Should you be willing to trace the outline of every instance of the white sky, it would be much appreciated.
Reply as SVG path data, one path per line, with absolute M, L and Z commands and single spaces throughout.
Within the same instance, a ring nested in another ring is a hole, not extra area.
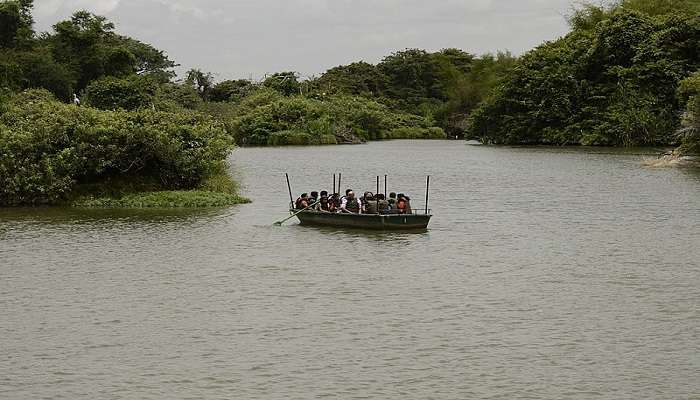
M 431 51 L 453 46 L 477 54 L 505 49 L 519 55 L 546 40 L 556 39 L 568 31 L 565 17 L 572 9 L 572 0 L 270 0 L 35 0 L 36 30 L 45 31 L 58 21 L 65 19 L 78 9 L 85 9 L 107 17 L 116 24 L 117 32 L 139 39 L 167 52 L 170 58 L 182 65 L 181 70 L 197 67 L 215 74 L 219 80 L 237 78 L 258 78 L 267 73 L 290 70 L 306 75 L 319 74 L 331 67 L 359 60 L 375 63 L 393 51 L 409 48 L 422 48 Z

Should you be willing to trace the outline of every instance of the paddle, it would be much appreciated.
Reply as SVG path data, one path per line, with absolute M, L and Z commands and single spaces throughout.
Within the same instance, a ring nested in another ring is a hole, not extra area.
M 314 206 L 319 203 L 321 202 L 319 201 L 316 202 L 299 211 L 280 221 L 275 222 L 274 225 L 277 226 L 281 226 L 283 223 L 299 214 L 300 213 Z

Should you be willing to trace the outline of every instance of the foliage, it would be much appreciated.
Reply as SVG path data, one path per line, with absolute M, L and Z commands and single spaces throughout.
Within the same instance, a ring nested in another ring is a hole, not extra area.
M 158 82 L 146 76 L 133 75 L 126 78 L 105 77 L 91 82 L 85 90 L 82 99 L 85 104 L 93 107 L 105 110 L 113 110 L 117 109 L 132 110 L 147 107 L 153 103 L 153 99 L 158 89 Z
M 34 33 L 32 27 L 34 21 L 31 14 L 33 6 L 33 0 L 14 0 L 10 1 L 4 1 L 0 2 L 0 48 L 23 47 L 27 45 Z
M 273 89 L 285 96 L 290 96 L 301 92 L 301 85 L 295 72 L 282 72 L 273 74 L 265 79 L 263 83 L 263 86 Z
M 696 15 L 671 14 L 655 17 L 622 7 L 603 9 L 588 7 L 572 20 L 573 31 L 559 40 L 546 43 L 522 57 L 505 79 L 470 117 L 469 136 L 490 143 L 621 145 L 625 146 L 671 144 L 677 142 L 674 133 L 679 124 L 679 104 L 676 92 L 678 82 L 700 66 L 700 18 Z
M 0 118 L 0 201 L 2 205 L 37 204 L 56 203 L 66 199 L 77 184 L 103 181 L 111 177 L 150 177 L 157 180 L 161 189 L 189 189 L 197 187 L 202 181 L 220 169 L 220 162 L 224 160 L 232 146 L 231 140 L 222 126 L 209 118 L 193 113 L 174 114 L 148 110 L 133 112 L 119 111 L 111 112 L 63 104 L 47 99 L 50 94 L 45 91 L 33 91 L 13 99 Z
M 680 82 L 679 89 L 679 96 L 686 101 L 686 109 L 683 120 L 682 127 L 679 131 L 679 136 L 682 141 L 681 152 L 688 153 L 700 154 L 700 70 L 689 77 Z
M 250 145 L 321 144 L 390 138 L 389 131 L 402 127 L 412 127 L 429 128 L 425 118 L 392 110 L 385 105 L 362 97 L 352 96 L 327 96 L 322 101 L 301 96 L 277 97 L 267 92 L 261 92 L 246 99 L 237 107 L 232 110 L 235 115 L 230 122 L 230 129 L 239 144 Z
M 253 92 L 255 85 L 250 81 L 241 79 L 239 80 L 229 80 L 218 83 L 211 88 L 209 97 L 211 101 L 220 102 L 238 102 Z
M 249 202 L 249 200 L 233 194 L 209 191 L 195 190 L 190 191 L 166 191 L 135 193 L 130 193 L 118 198 L 104 197 L 106 198 L 93 198 L 91 197 L 81 198 L 71 203 L 72 206 L 83 208 L 205 208 L 222 207 Z
M 203 102 L 203 101 L 196 89 L 192 86 L 187 84 L 167 83 L 160 86 L 155 94 L 154 103 L 155 108 L 161 111 L 178 112 L 184 110 L 196 110 Z

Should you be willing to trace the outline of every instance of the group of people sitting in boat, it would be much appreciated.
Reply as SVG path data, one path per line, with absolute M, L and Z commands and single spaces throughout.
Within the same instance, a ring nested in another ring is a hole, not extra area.
M 367 214 L 412 214 L 409 196 L 402 193 L 397 194 L 393 192 L 389 194 L 388 200 L 383 193 L 374 194 L 371 192 L 365 192 L 362 198 L 358 198 L 352 189 L 348 189 L 342 197 L 337 193 L 329 195 L 327 191 L 304 193 L 295 201 L 295 209 L 300 210 L 313 210 L 321 212 L 340 213 Z

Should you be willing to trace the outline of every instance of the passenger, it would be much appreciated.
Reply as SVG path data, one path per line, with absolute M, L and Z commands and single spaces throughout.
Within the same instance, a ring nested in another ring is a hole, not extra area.
M 332 212 L 331 210 L 331 206 L 332 206 L 328 199 L 327 195 L 321 195 L 321 196 L 318 203 L 315 207 L 315 210 L 320 211 L 328 212 Z
M 341 198 L 339 194 L 340 193 L 335 193 L 329 198 L 329 202 L 332 206 L 332 212 L 339 212 L 341 205 Z
M 389 195 L 389 197 L 388 202 L 391 209 L 394 210 L 396 209 L 397 198 L 396 198 L 397 196 L 395 192 L 391 192 Z
M 319 197 L 319 193 L 316 191 L 312 191 L 309 200 L 309 204 L 314 204 L 318 202 Z
M 295 208 L 298 210 L 302 210 L 308 207 L 309 205 L 308 193 L 304 193 L 296 200 L 295 204 Z
M 362 200 L 363 210 L 362 208 L 363 214 L 366 210 L 366 207 L 369 202 L 369 199 L 373 198 L 373 193 L 372 193 L 368 191 L 366 192 L 364 192 L 364 193 L 361 200 Z
M 397 207 L 398 213 L 401 214 L 411 214 L 412 212 L 410 205 L 410 198 L 401 193 L 402 194 L 398 194 Z
M 380 194 L 375 195 L 378 200 L 378 212 L 381 214 L 388 214 L 390 210 L 390 207 L 388 202 L 385 197 L 385 195 L 380 193 Z
M 362 210 L 362 204 L 361 200 L 356 198 L 354 192 L 349 189 L 346 192 L 346 196 L 343 200 L 341 204 L 341 212 L 360 214 Z
M 369 214 L 377 214 L 378 212 L 377 201 L 375 197 L 370 193 L 364 200 L 364 213 Z

